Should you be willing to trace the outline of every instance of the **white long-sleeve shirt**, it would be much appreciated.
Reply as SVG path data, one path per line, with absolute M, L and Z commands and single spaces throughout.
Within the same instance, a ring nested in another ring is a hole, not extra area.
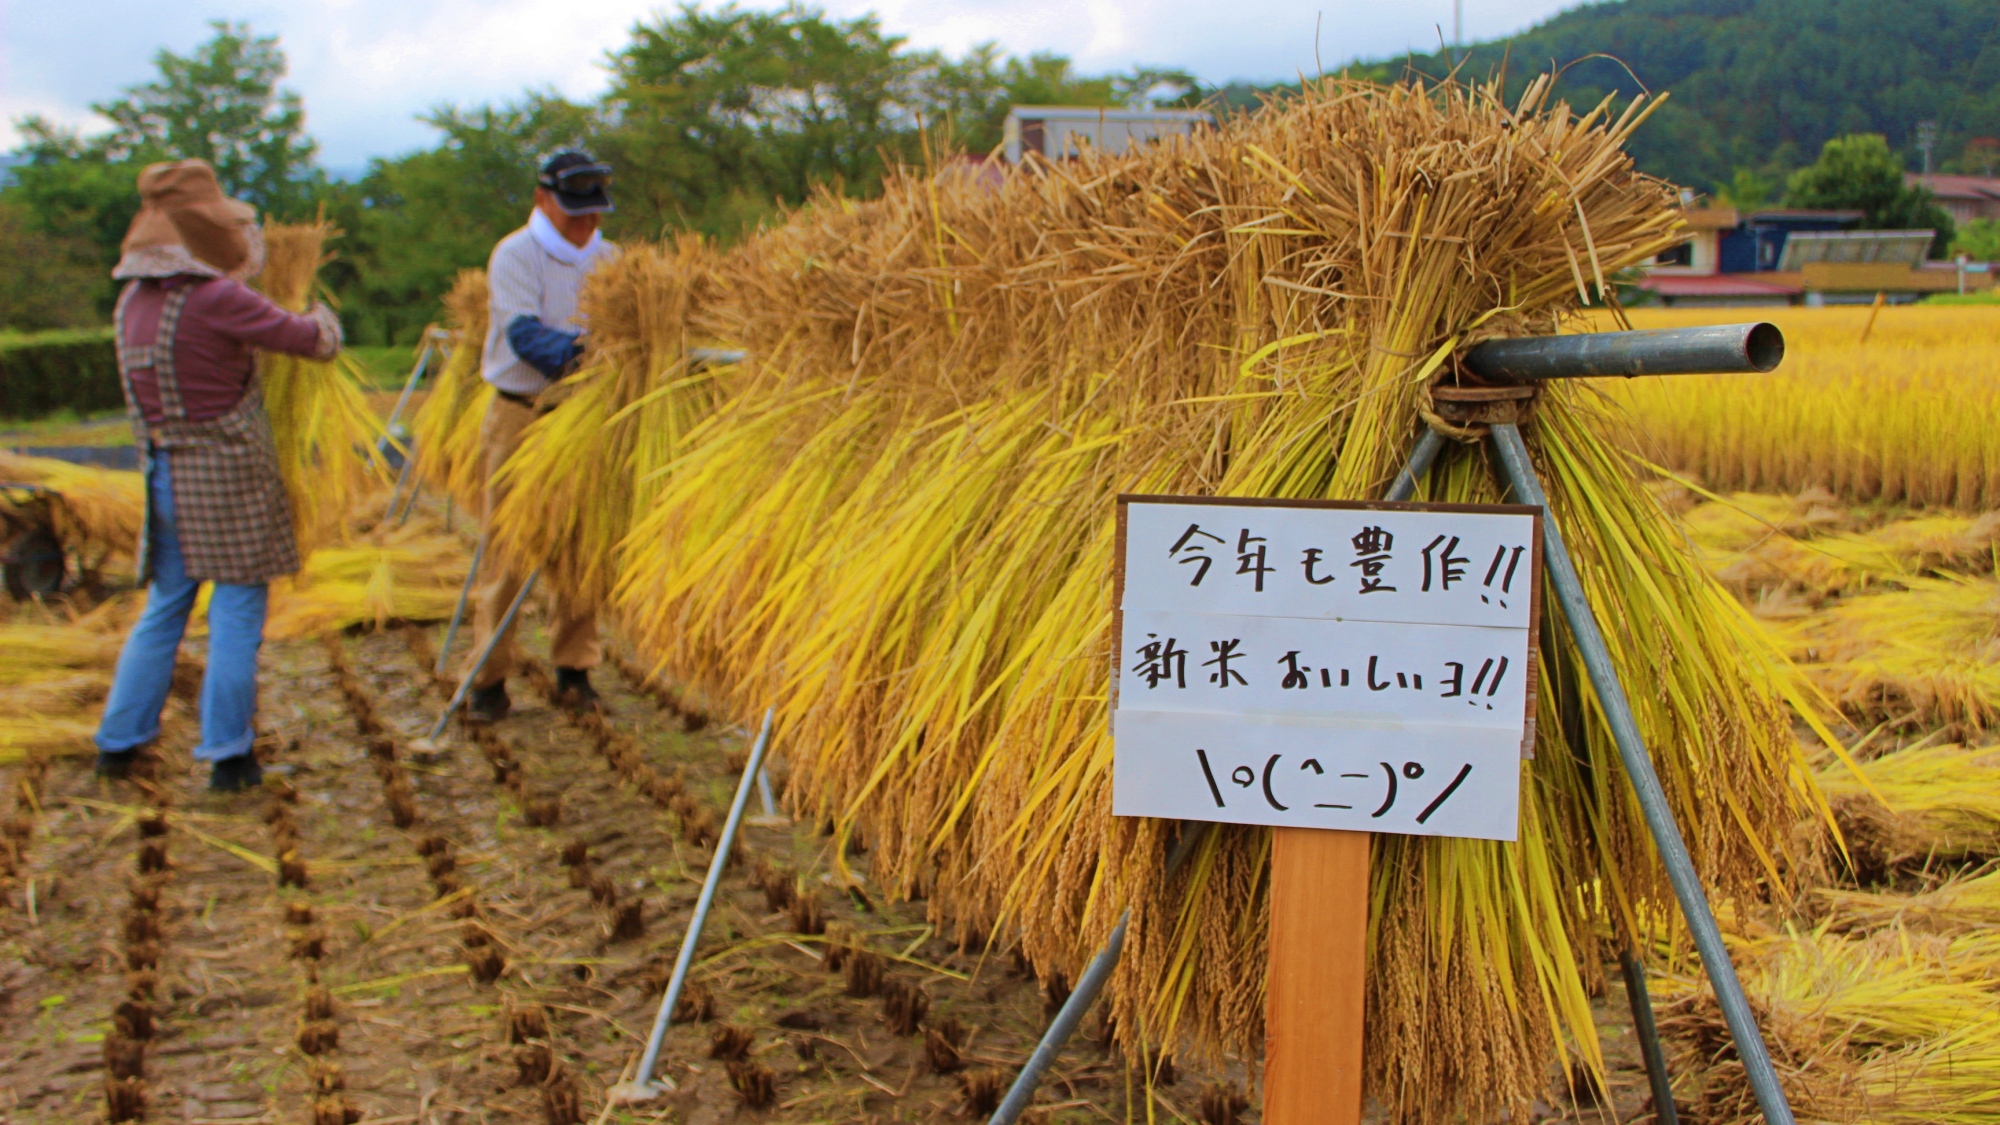
M 534 316 L 545 326 L 573 332 L 583 327 L 577 319 L 578 298 L 585 278 L 598 263 L 616 256 L 617 247 L 597 234 L 581 249 L 563 241 L 547 218 L 538 211 L 531 213 L 530 224 L 508 235 L 495 246 L 488 263 L 489 326 L 482 357 L 482 378 L 501 390 L 533 397 L 547 387 L 550 381 L 516 354 L 507 340 L 507 327 L 518 315 Z

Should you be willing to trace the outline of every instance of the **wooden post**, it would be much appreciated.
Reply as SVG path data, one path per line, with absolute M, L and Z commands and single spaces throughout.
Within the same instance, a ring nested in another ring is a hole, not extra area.
M 1275 827 L 1273 842 L 1263 1121 L 1268 1125 L 1357 1125 L 1361 1122 L 1370 832 Z

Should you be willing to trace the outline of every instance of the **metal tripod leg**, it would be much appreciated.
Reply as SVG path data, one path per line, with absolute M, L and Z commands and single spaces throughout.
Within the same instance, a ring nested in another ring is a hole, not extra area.
M 1653 1099 L 1655 1111 L 1655 1125 L 1679 1125 L 1669 1074 L 1657 1030 L 1644 969 L 1633 949 L 1628 948 L 1620 952 L 1620 963 Z
M 1514 423 L 1495 423 L 1489 429 L 1505 475 L 1518 501 L 1543 507 L 1544 560 L 1548 582 L 1568 622 L 1624 766 L 1728 1026 L 1752 1090 L 1769 1125 L 1794 1125 L 1794 1118 L 1661 783 L 1655 771 L 1591 607 L 1540 484 L 1525 443 Z
M 1013 1125 L 1030 1104 L 1044 1072 L 1052 1065 L 1097 998 L 1121 956 L 1130 917 L 1129 907 L 1121 916 L 1103 949 L 1093 958 L 992 1117 L 988 1125 Z M 1182 832 L 1168 858 L 1165 873 L 1170 880 L 1185 863 L 1213 825 L 1206 823 L 1184 824 Z
M 450 719 L 470 691 L 473 683 L 502 639 L 508 635 L 508 631 L 520 609 L 539 578 L 540 570 L 539 566 L 523 583 L 506 612 L 433 726 L 425 737 L 427 741 L 434 742 L 444 730 Z
M 483 531 L 479 539 L 444 639 L 433 674 L 441 677 L 445 672 L 452 647 L 464 613 L 465 607 L 478 576 L 487 542 L 487 534 Z

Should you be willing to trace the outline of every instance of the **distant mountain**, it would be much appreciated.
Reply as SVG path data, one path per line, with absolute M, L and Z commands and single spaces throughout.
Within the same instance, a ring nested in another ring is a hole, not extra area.
M 1563 67 L 1556 93 L 1580 110 L 1613 92 L 1626 99 L 1643 89 L 1672 95 L 1635 138 L 1632 148 L 1642 169 L 1704 190 L 1726 186 L 1737 169 L 1749 169 L 1781 187 L 1783 173 L 1811 161 L 1828 138 L 1851 132 L 1879 132 L 1919 170 L 1919 123 L 1936 122 L 1933 169 L 2000 175 L 2000 4 L 1992 0 L 1614 0 L 1574 8 L 1507 40 L 1478 44 L 1461 51 L 1461 78 L 1485 79 L 1505 69 L 1510 95 L 1536 72 Z M 1442 53 L 1358 64 L 1349 71 L 1390 79 L 1411 70 L 1435 76 L 1451 70 Z M 1222 92 L 1231 104 L 1247 102 L 1251 91 L 1238 85 Z

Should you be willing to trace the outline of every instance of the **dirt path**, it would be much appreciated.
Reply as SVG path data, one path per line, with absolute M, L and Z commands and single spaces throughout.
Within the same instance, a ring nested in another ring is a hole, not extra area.
M 960 1120 L 995 1097 L 1046 1024 L 1049 996 L 1007 956 L 988 958 L 935 938 L 919 904 L 887 904 L 872 886 L 832 883 L 827 840 L 807 825 L 746 825 L 718 896 L 661 1062 L 677 1093 L 642 1110 L 604 1110 L 603 1093 L 635 1064 L 705 874 L 750 741 L 742 730 L 702 729 L 607 665 L 597 678 L 609 715 L 579 718 L 554 712 L 536 690 L 545 668 L 515 681 L 516 714 L 477 739 L 459 733 L 437 754 L 411 750 L 443 702 L 428 670 L 441 629 L 267 645 L 261 723 L 269 780 L 263 793 L 209 795 L 179 703 L 146 782 L 100 782 L 81 758 L 0 772 L 8 794 L 27 781 L 37 794 L 1 825 L 0 876 L 0 1121 L 315 1122 L 824 1122 Z M 1126 1120 L 1127 1066 L 1093 1040 L 1094 1019 L 1044 1087 L 1042 1121 Z M 1187 1073 L 1160 1093 L 1157 1120 L 1196 1120 L 1206 1076 Z

